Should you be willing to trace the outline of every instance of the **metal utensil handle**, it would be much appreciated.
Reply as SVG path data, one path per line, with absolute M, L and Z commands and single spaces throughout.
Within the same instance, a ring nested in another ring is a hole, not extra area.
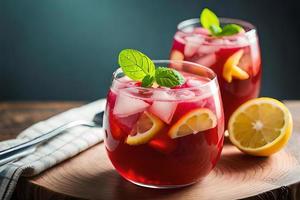
M 81 125 L 92 127 L 96 126 L 96 125 L 93 121 L 77 120 L 78 121 L 73 121 L 65 124 L 54 129 L 48 132 L 33 139 L 17 145 L 7 149 L 0 151 L 0 162 L 1 164 L 2 160 L 10 160 L 9 158 L 15 157 L 15 154 L 21 155 L 19 157 L 25 156 L 21 154 L 21 152 L 29 149 L 39 144 L 44 142 L 57 135 L 63 131 L 70 128 Z
M 16 160 L 20 158 L 28 155 L 34 152 L 36 148 L 36 146 L 31 146 L 31 147 L 19 149 L 18 151 L 14 151 L 9 154 L 11 155 L 6 155 L 6 157 L 2 159 L 0 159 L 0 167 L 8 163 Z

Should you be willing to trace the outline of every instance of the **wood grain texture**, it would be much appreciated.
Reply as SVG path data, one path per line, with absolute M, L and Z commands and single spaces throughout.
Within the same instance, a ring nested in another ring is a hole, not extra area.
M 107 157 L 103 144 L 99 144 L 43 173 L 38 176 L 28 179 L 24 178 L 20 181 L 14 194 L 13 199 L 86 199 L 133 199 L 160 199 L 165 200 L 182 199 L 186 200 L 203 199 L 234 199 L 238 198 L 257 199 L 289 199 L 299 197 L 299 192 L 300 184 L 293 182 L 294 178 L 300 176 L 299 164 L 300 160 L 299 146 L 300 142 L 300 102 L 290 100 L 287 104 L 291 110 L 294 118 L 294 128 L 293 137 L 286 148 L 278 153 L 268 158 L 258 158 L 245 155 L 240 152 L 234 147 L 228 143 L 225 144 L 221 159 L 218 164 L 215 170 L 207 177 L 200 182 L 192 186 L 180 189 L 172 190 L 157 190 L 142 188 L 134 185 L 121 178 L 113 169 Z M 283 180 L 289 182 L 288 187 L 281 187 Z
M 77 107 L 83 104 L 83 102 L 42 102 L 44 103 L 38 102 L 0 102 L 0 141 L 3 140 L 15 138 L 17 134 L 18 134 L 23 130 L 33 124 L 39 121 L 46 119 L 59 113 L 72 108 Z

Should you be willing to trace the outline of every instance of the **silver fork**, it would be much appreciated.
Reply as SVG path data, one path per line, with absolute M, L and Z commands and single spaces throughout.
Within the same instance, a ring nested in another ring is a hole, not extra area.
M 33 139 L 20 144 L 14 146 L 4 150 L 0 151 L 0 166 L 1 166 L 10 162 L 12 162 L 25 156 L 30 154 L 35 151 L 36 147 L 41 144 L 58 135 L 62 132 L 70 128 L 72 128 L 78 126 L 98 127 L 102 127 L 103 115 L 103 111 L 95 115 L 93 121 L 80 120 L 72 121 L 68 123 L 62 125 L 52 130 Z

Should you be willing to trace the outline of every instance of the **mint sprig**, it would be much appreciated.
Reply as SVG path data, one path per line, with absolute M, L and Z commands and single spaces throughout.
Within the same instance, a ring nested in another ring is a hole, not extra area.
M 217 34 L 217 36 L 228 36 L 236 34 L 242 31 L 244 31 L 244 30 L 241 26 L 234 24 L 228 24 L 224 26 L 221 33 Z
M 245 30 L 240 26 L 236 24 L 228 24 L 226 25 L 222 28 L 220 25 L 220 24 L 219 20 L 217 16 L 214 12 L 207 8 L 204 8 L 201 13 L 200 16 L 200 22 L 203 28 L 204 28 L 210 31 L 211 35 L 214 36 L 218 37 L 227 36 L 233 35 L 243 31 Z
M 212 35 L 216 36 L 221 34 L 222 32 L 222 28 L 220 26 L 212 25 L 209 27 L 209 29 Z
M 210 10 L 211 9 L 205 8 L 204 8 L 201 13 L 200 16 L 200 21 L 203 27 L 207 29 L 210 29 L 212 25 L 218 27 L 220 27 L 220 23 L 218 18 L 215 13 Z
M 176 70 L 164 67 L 159 67 L 155 68 L 155 65 L 151 59 L 143 53 L 133 49 L 125 49 L 120 52 L 118 62 L 124 73 L 127 76 L 133 80 L 138 81 L 142 81 L 142 87 L 151 87 L 155 81 L 159 86 L 169 87 L 174 87 L 180 85 L 184 83 L 184 77 Z
M 154 76 L 147 75 L 143 78 L 141 86 L 144 87 L 151 87 L 153 84 L 155 80 Z
M 154 76 L 155 72 L 155 66 L 151 59 L 144 54 L 136 50 L 132 49 L 125 49 L 120 52 L 118 60 L 119 64 L 121 67 L 124 73 L 130 78 L 137 81 L 141 81 L 146 75 Z
M 184 79 L 182 75 L 177 71 L 173 69 L 162 67 L 158 67 L 155 72 L 155 79 L 158 85 L 166 87 L 174 87 L 178 85 L 180 85 L 184 83 Z

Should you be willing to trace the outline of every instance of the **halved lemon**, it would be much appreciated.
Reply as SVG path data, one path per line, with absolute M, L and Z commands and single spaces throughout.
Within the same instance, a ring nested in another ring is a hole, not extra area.
M 285 105 L 279 101 L 275 99 L 264 97 L 250 100 L 240 106 L 230 117 L 228 127 L 229 137 L 232 143 L 242 151 L 250 155 L 263 156 L 268 156 L 282 149 L 289 139 L 291 135 L 293 123 L 291 114 Z
M 213 128 L 217 125 L 217 119 L 215 114 L 210 110 L 206 108 L 199 108 L 191 111 L 187 113 L 176 122 L 170 129 L 168 133 L 168 134 L 171 138 L 175 138 L 185 136 L 191 134 L 195 134 L 201 131 L 204 131 Z
M 138 145 L 147 143 L 150 140 L 165 126 L 164 122 L 154 115 L 146 111 L 140 116 L 140 117 L 137 122 L 130 135 L 129 134 L 126 140 L 126 143 L 130 145 Z
M 248 73 L 238 66 L 239 63 L 244 53 L 244 49 L 240 49 L 229 57 L 226 61 L 223 68 L 223 77 L 226 81 L 230 83 L 234 79 L 244 80 L 249 78 L 249 77 Z

